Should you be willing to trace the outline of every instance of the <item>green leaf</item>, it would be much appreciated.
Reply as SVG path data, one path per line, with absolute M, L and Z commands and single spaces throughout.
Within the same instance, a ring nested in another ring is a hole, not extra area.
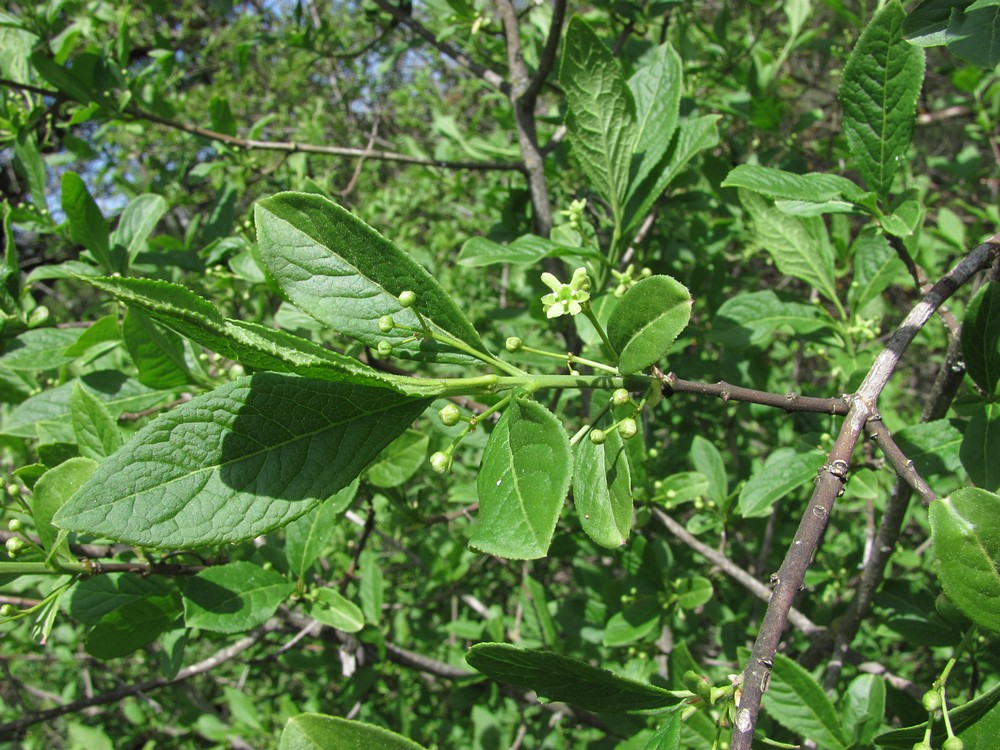
M 596 543 L 612 549 L 620 546 L 627 541 L 632 526 L 633 506 L 630 468 L 623 439 L 616 429 L 607 430 L 612 423 L 611 415 L 608 413 L 593 427 L 606 430 L 606 441 L 598 445 L 586 437 L 577 444 L 575 455 L 573 481 L 573 499 L 583 530 Z
M 421 746 L 402 736 L 381 727 L 337 717 L 315 714 L 302 714 L 289 719 L 283 731 L 278 745 L 279 750 L 362 750 L 424 750 Z
M 541 405 L 527 398 L 514 397 L 491 434 L 484 452 L 477 480 L 477 487 L 480 504 L 478 523 L 468 544 L 486 553 L 513 559 L 533 559 L 545 556 L 568 490 L 572 474 L 572 455 L 568 439 L 560 421 Z
M 656 275 L 641 280 L 630 288 L 624 295 L 610 317 L 607 330 L 609 339 L 619 356 L 618 367 L 621 374 L 630 374 L 643 370 L 659 361 L 667 354 L 678 335 L 688 325 L 693 301 L 687 287 L 669 276 Z
M 169 389 L 181 387 L 189 383 L 191 378 L 186 359 L 183 342 L 174 332 L 165 330 L 139 310 L 129 310 L 122 323 L 122 337 L 126 347 L 138 371 L 138 379 L 142 384 L 152 388 Z
M 258 324 L 225 318 L 206 300 L 181 286 L 157 280 L 107 277 L 85 279 L 88 283 L 113 295 L 132 308 L 141 310 L 150 317 L 198 343 L 224 356 L 256 369 L 290 373 L 336 382 L 347 382 L 402 390 L 400 383 L 406 384 L 410 379 L 392 380 L 350 357 L 326 349 L 306 339 Z
M 631 161 L 637 138 L 636 107 L 619 62 L 588 25 L 577 15 L 571 19 L 564 40 L 559 80 L 566 96 L 568 110 L 567 127 L 573 149 L 592 187 L 611 207 L 614 223 L 622 226 L 625 199 L 629 186 Z
M 309 616 L 325 625 L 329 626 L 341 631 L 351 633 L 360 631 L 364 627 L 365 619 L 360 608 L 331 588 L 320 588 L 315 591 L 314 599 L 309 608 Z
M 547 257 L 591 257 L 602 261 L 604 257 L 583 248 L 562 244 L 531 234 L 519 237 L 511 243 L 504 245 L 482 237 L 473 237 L 464 243 L 458 257 L 458 264 L 470 267 L 480 267 L 505 263 L 517 265 L 533 265 Z
M 122 444 L 122 433 L 101 400 L 81 386 L 79 382 L 75 382 L 70 400 L 71 418 L 74 431 L 81 455 L 98 460 L 102 459 L 116 451 Z
M 717 123 L 721 115 L 705 115 L 699 117 L 682 121 L 676 130 L 662 168 L 658 165 L 641 185 L 632 189 L 625 213 L 623 235 L 632 232 L 646 216 L 653 204 L 679 173 L 696 154 L 703 150 L 714 147 L 719 141 Z
M 125 208 L 111 237 L 112 246 L 122 248 L 131 263 L 139 253 L 145 246 L 147 238 L 169 207 L 163 196 L 152 194 L 142 194 L 133 199 Z
M 495 679 L 536 692 L 538 696 L 549 701 L 562 701 L 598 713 L 617 713 L 655 709 L 675 705 L 682 700 L 669 691 L 626 678 L 579 660 L 541 651 L 523 650 L 504 643 L 482 643 L 470 647 L 465 660 L 475 669 Z
M 164 577 L 141 578 L 129 573 L 110 573 L 80 580 L 70 589 L 68 613 L 75 619 L 87 625 L 94 625 L 110 612 L 132 602 L 153 596 L 160 597 L 175 594 L 174 582 Z
M 290 523 L 285 530 L 286 537 L 285 552 L 291 572 L 301 580 L 325 550 L 337 520 L 353 501 L 361 481 L 357 479 L 351 484 L 334 494 L 309 513 Z
M 839 95 L 843 111 L 843 127 L 855 164 L 869 188 L 886 201 L 900 163 L 909 147 L 915 119 L 915 105 L 922 86 L 924 71 L 924 51 L 911 45 L 903 39 L 902 28 L 906 15 L 899 0 L 891 0 L 873 17 L 856 44 L 844 69 Z
M 82 457 L 73 457 L 45 472 L 35 483 L 32 506 L 32 515 L 37 533 L 44 548 L 50 552 L 57 541 L 59 532 L 52 524 L 52 519 L 55 514 L 93 474 L 98 465 L 96 461 Z M 68 543 L 64 541 L 58 548 L 69 556 Z
M 428 436 L 410 428 L 384 449 L 368 468 L 366 473 L 367 479 L 373 486 L 382 488 L 397 487 L 410 479 L 425 461 L 429 440 Z
M 26 331 L 7 340 L 3 354 L 0 358 L 0 366 L 15 370 L 46 371 L 56 369 L 74 361 L 76 357 L 66 355 L 66 350 L 77 341 L 81 334 L 80 329 L 49 327 Z
M 274 614 L 278 606 L 294 592 L 295 586 L 279 573 L 245 561 L 239 561 L 206 569 L 191 578 L 184 587 L 184 609 L 186 625 L 214 632 L 229 633 L 243 632 L 263 623 Z
M 644 750 L 679 750 L 682 746 L 681 742 L 682 730 L 684 723 L 679 712 L 675 711 L 662 719 L 659 727 L 646 744 Z
M 951 16 L 948 31 L 948 47 L 951 52 L 968 61 L 986 70 L 994 69 L 1000 62 L 1000 7 L 988 0 L 980 0 L 968 7 L 964 14 L 955 13 Z
M 14 142 L 13 146 L 15 162 L 25 176 L 32 203 L 38 209 L 47 209 L 46 198 L 46 166 L 39 151 L 37 139 L 34 133 L 26 133 L 22 131 Z
M 671 144 L 677 125 L 680 101 L 683 89 L 683 75 L 681 58 L 668 42 L 653 49 L 644 59 L 644 65 L 636 70 L 627 83 L 635 103 L 637 128 L 626 204 L 630 202 L 634 193 L 665 157 Z
M 771 289 L 757 292 L 742 292 L 724 302 L 715 315 L 712 338 L 725 345 L 743 348 L 753 345 L 760 346 L 767 344 L 777 330 L 789 330 L 794 333 L 809 333 L 833 326 L 830 318 L 817 306 L 798 302 L 783 300 Z
M 949 420 L 943 419 L 927 423 L 921 423 L 903 428 L 895 434 L 896 443 L 907 457 L 913 461 L 919 473 L 924 477 L 953 474 L 961 469 L 960 448 L 964 440 L 963 433 Z
M 88 653 L 98 659 L 107 660 L 127 655 L 153 642 L 176 621 L 179 611 L 174 596 L 152 596 L 132 601 L 104 615 L 87 636 L 85 647 Z
M 868 674 L 861 674 L 851 682 L 841 700 L 842 716 L 841 725 L 849 731 L 853 730 L 853 744 L 858 747 L 870 746 L 876 733 L 882 725 L 886 700 L 886 689 L 884 680 L 879 676 Z
M 693 439 L 689 455 L 691 462 L 695 469 L 707 478 L 709 483 L 708 496 L 713 501 L 721 508 L 725 505 L 728 494 L 728 482 L 724 459 L 713 443 L 700 435 L 696 435 Z
M 830 301 L 837 301 L 834 271 L 834 253 L 823 220 L 818 217 L 800 217 L 788 215 L 771 206 L 761 197 L 745 190 L 740 190 L 740 199 L 753 221 L 756 241 L 770 254 L 781 273 L 795 277 L 814 287 Z
M 378 328 L 379 317 L 391 314 L 398 325 L 420 330 L 421 323 L 413 309 L 418 310 L 434 333 L 443 333 L 482 353 L 487 351 L 474 328 L 450 296 L 424 268 L 373 229 L 335 203 L 315 194 L 283 193 L 259 202 L 255 209 L 260 255 L 279 286 L 295 305 L 319 321 L 375 349 L 381 340 L 392 344 L 394 353 L 434 361 L 467 362 L 470 358 L 437 341 L 406 342 L 413 334 L 398 327 L 387 334 Z M 414 309 L 403 308 L 398 301 L 399 293 L 408 290 L 417 294 Z
M 770 514 L 772 505 L 778 500 L 816 477 L 817 470 L 822 464 L 823 458 L 820 452 L 796 453 L 789 449 L 780 449 L 769 457 L 762 467 L 754 473 L 742 489 L 739 496 L 739 505 L 740 515 L 744 518 L 764 517 Z
M 62 196 L 62 207 L 67 217 L 71 239 L 86 248 L 105 272 L 124 271 L 112 258 L 108 224 L 81 177 L 72 171 L 63 174 L 61 186 Z
M 854 257 L 854 277 L 848 292 L 848 302 L 855 312 L 862 310 L 869 303 L 875 299 L 893 282 L 905 276 L 906 268 L 883 234 L 873 227 L 866 227 L 858 235 L 852 245 L 851 251 Z
M 104 461 L 89 483 L 57 514 L 56 522 L 60 527 L 153 547 L 185 547 L 247 540 L 290 522 L 353 481 L 372 458 L 404 430 L 427 407 L 428 400 L 406 398 L 387 390 L 269 373 L 260 373 L 233 381 L 163 414 L 132 437 L 120 450 Z
M 993 395 L 1000 380 L 1000 321 L 1000 282 L 992 281 L 981 288 L 967 307 L 961 330 L 962 351 L 968 373 L 979 387 L 989 395 Z
M 382 610 L 384 599 L 384 580 L 377 554 L 370 548 L 366 548 L 359 557 L 360 576 L 359 595 L 365 620 L 373 624 L 378 624 L 381 620 Z
M 803 201 L 813 203 L 824 203 L 834 201 L 852 201 L 863 192 L 852 180 L 837 175 L 821 173 L 810 173 L 801 175 L 774 168 L 754 165 L 740 165 L 733 169 L 721 184 L 722 187 L 744 188 L 762 195 L 773 200 Z
M 770 683 L 763 700 L 764 708 L 778 723 L 796 733 L 815 742 L 821 748 L 830 748 L 834 750 L 846 750 L 848 743 L 834 707 L 822 688 L 812 675 L 791 659 L 779 653 L 774 656 Z
M 988 691 L 977 698 L 961 706 L 949 709 L 949 719 L 954 733 L 960 733 L 972 726 L 989 713 L 1000 701 L 1000 683 L 997 683 Z M 924 740 L 926 721 L 917 725 L 895 730 L 876 736 L 874 740 L 876 745 L 894 750 L 910 750 L 915 744 Z M 932 746 L 939 747 L 947 736 L 946 729 L 943 722 L 935 722 L 931 738 Z
M 683 609 L 694 609 L 707 603 L 712 598 L 714 591 L 711 581 L 701 576 L 695 576 L 682 578 L 675 592 L 678 605 Z
M 961 462 L 973 483 L 981 488 L 992 491 L 1000 487 L 1000 403 L 984 403 L 974 414 L 966 429 L 961 443 L 960 456 Z
M 933 500 L 929 512 L 935 556 L 939 564 L 938 575 L 949 598 L 970 620 L 984 628 L 1000 633 L 1000 525 L 997 521 L 1000 516 L 1000 496 L 978 488 L 961 488 L 948 498 Z
M 607 622 L 602 639 L 603 645 L 610 647 L 618 647 L 630 645 L 642 640 L 658 629 L 665 609 L 658 599 L 650 597 L 643 597 L 613 615 Z

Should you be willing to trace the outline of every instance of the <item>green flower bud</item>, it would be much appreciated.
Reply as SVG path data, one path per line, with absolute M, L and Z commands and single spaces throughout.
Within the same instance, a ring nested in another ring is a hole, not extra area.
M 619 388 L 613 392 L 611 400 L 615 406 L 622 406 L 630 402 L 630 395 L 626 388 Z
M 378 324 L 379 330 L 383 333 L 388 333 L 393 330 L 395 323 L 393 317 L 390 315 L 384 315 L 379 318 Z
M 10 618 L 14 614 L 15 610 L 13 606 L 10 603 L 0 606 L 0 617 L 5 618 Z
M 461 410 L 454 404 L 448 404 L 439 410 L 438 415 L 441 422 L 446 426 L 455 426 L 461 419 Z
M 385 340 L 383 340 L 378 343 L 377 347 L 377 351 L 380 356 L 385 357 L 391 355 L 392 351 L 392 347 L 391 343 Z
M 650 458 L 654 458 L 655 459 L 658 455 L 658 449 L 654 447 L 650 447 L 647 452 L 647 456 Z
M 596 445 L 600 445 L 606 442 L 606 434 L 603 430 L 595 429 L 590 431 L 589 438 L 592 443 Z
M 22 523 L 19 519 L 11 519 L 8 523 L 8 528 L 10 532 L 19 532 L 22 528 Z
M 12 558 L 25 547 L 25 541 L 17 537 L 13 537 L 6 540 L 5 545 L 7 551 Z
M 942 706 L 942 699 L 940 691 L 932 689 L 924 693 L 922 697 L 922 706 L 929 712 L 933 712 L 939 710 Z
M 942 746 L 944 750 L 964 750 L 964 742 L 959 736 L 951 736 L 945 740 Z
M 407 290 L 402 292 L 401 292 L 398 298 L 399 304 L 404 308 L 412 307 L 416 300 L 416 295 L 413 291 Z
M 509 352 L 515 352 L 522 348 L 523 344 L 522 340 L 518 337 L 512 337 L 514 336 L 506 338 L 505 347 Z
M 913 744 L 912 750 L 933 750 L 932 746 L 929 744 L 923 741 Z
M 631 418 L 627 418 L 622 420 L 618 427 L 618 431 L 622 438 L 626 440 L 635 436 L 638 430 L 636 421 Z
M 447 472 L 450 468 L 452 463 L 452 458 L 449 454 L 442 451 L 438 451 L 431 455 L 429 460 L 432 468 L 436 473 L 443 474 Z

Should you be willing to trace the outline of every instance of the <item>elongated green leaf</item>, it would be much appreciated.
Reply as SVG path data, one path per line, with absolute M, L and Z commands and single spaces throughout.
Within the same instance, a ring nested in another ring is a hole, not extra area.
M 122 444 L 122 434 L 107 408 L 97 397 L 76 382 L 73 387 L 70 403 L 72 426 L 82 455 L 93 459 L 100 460 L 116 451 Z
M 579 247 L 562 244 L 534 235 L 523 235 L 512 242 L 504 245 L 482 237 L 474 237 L 464 243 L 458 257 L 458 263 L 465 266 L 478 267 L 506 263 L 517 265 L 532 265 L 547 257 L 562 257 L 566 256 L 603 258 L 592 251 Z
M 408 481 L 425 461 L 429 439 L 427 435 L 411 429 L 405 432 L 379 454 L 367 470 L 367 480 L 376 487 L 396 487 Z
M 582 528 L 592 540 L 605 547 L 616 548 L 627 541 L 632 526 L 633 508 L 630 467 L 623 440 L 617 430 L 606 431 L 606 441 L 598 445 L 586 438 L 580 441 L 575 452 L 575 469 L 573 477 L 573 499 Z M 606 414 L 594 427 L 605 430 L 612 423 L 611 414 Z
M 953 731 L 959 734 L 976 723 L 1000 703 L 1000 681 L 988 691 L 971 701 L 949 711 L 949 718 Z M 894 750 L 910 750 L 915 744 L 924 740 L 926 721 L 917 725 L 884 733 L 875 737 L 874 741 L 877 745 Z M 940 746 L 947 736 L 946 729 L 943 722 L 935 722 L 931 738 L 934 747 Z
M 607 622 L 601 642 L 606 646 L 613 647 L 627 646 L 637 642 L 654 632 L 660 625 L 665 608 L 658 599 L 650 597 L 643 597 L 634 602 L 612 616 Z
M 993 281 L 982 287 L 977 293 L 967 308 L 961 330 L 962 349 L 967 371 L 974 381 L 988 394 L 994 393 L 1000 380 L 1000 282 Z
M 632 232 L 646 216 L 652 206 L 679 173 L 698 152 L 718 145 L 719 139 L 717 124 L 720 115 L 706 115 L 695 118 L 683 120 L 677 128 L 664 161 L 653 170 L 644 182 L 632 190 L 624 214 L 625 235 Z
M 116 371 L 97 371 L 79 378 L 79 382 L 101 400 L 115 419 L 124 412 L 141 410 L 154 406 L 172 395 L 170 391 L 154 391 L 143 386 L 136 380 Z M 70 401 L 75 380 L 28 398 L 12 410 L 4 421 L 2 427 L 3 434 L 21 437 L 36 438 L 38 425 L 46 422 L 65 423 L 69 424 L 71 417 Z
M 659 727 L 647 743 L 644 750 L 678 750 L 682 747 L 681 738 L 684 725 L 680 712 L 675 711 L 662 719 Z
M 363 613 L 366 621 L 377 625 L 381 620 L 384 597 L 384 579 L 377 555 L 371 548 L 367 548 L 362 553 L 359 559 L 360 571 L 360 589 L 359 593 Z
M 818 682 L 804 669 L 791 659 L 779 653 L 774 658 L 769 687 L 764 696 L 763 704 L 767 713 L 783 726 L 815 742 L 821 749 L 846 750 L 848 743 L 834 707 Z
M 741 490 L 739 497 L 739 505 L 740 515 L 745 518 L 763 517 L 769 514 L 774 503 L 794 490 L 815 478 L 817 470 L 822 464 L 822 455 L 818 452 L 796 453 L 787 448 L 773 453 L 761 468 L 755 472 Z
M 168 208 L 166 200 L 161 196 L 153 194 L 143 194 L 130 201 L 123 211 L 116 228 L 111 237 L 111 242 L 113 246 L 121 247 L 130 261 L 134 261 L 136 256 L 143 248 L 149 235 Z
M 237 633 L 256 627 L 273 615 L 277 608 L 294 590 L 295 586 L 279 573 L 245 561 L 240 561 L 213 567 L 200 572 L 189 580 L 184 587 L 184 613 L 187 626 L 222 633 Z
M 73 172 L 65 172 L 62 179 L 62 207 L 67 216 L 71 238 L 91 252 L 94 258 L 101 267 L 108 272 L 125 270 L 117 266 L 112 257 L 108 224 L 80 176 Z
M 678 121 L 680 100 L 683 89 L 682 63 L 679 56 L 669 43 L 664 43 L 650 52 L 644 59 L 644 65 L 637 70 L 627 82 L 635 103 L 637 128 L 627 202 L 635 191 L 663 160 L 671 144 Z
M 151 596 L 133 601 L 104 615 L 87 636 L 85 647 L 87 652 L 98 659 L 107 660 L 123 656 L 133 652 L 154 641 L 177 620 L 180 613 L 174 596 Z
M 52 524 L 52 517 L 92 475 L 98 466 L 97 462 L 89 458 L 81 457 L 73 457 L 47 471 L 35 483 L 32 506 L 32 514 L 36 530 L 44 548 L 50 552 L 58 537 L 58 531 Z M 68 544 L 64 541 L 60 546 L 60 550 L 69 554 Z
M 714 590 L 710 580 L 701 576 L 683 577 L 675 590 L 678 605 L 684 609 L 692 609 L 701 606 L 711 600 Z
M 714 339 L 726 345 L 744 348 L 751 345 L 763 345 L 769 342 L 775 332 L 786 329 L 796 333 L 809 333 L 832 325 L 831 319 L 814 305 L 784 300 L 771 290 L 740 293 L 728 300 L 718 309 L 712 334 Z
M 695 435 L 689 454 L 691 462 L 695 469 L 707 478 L 709 483 L 708 496 L 720 507 L 724 506 L 728 493 L 728 481 L 723 457 L 713 443 L 700 435 Z
M 360 608 L 331 588 L 322 588 L 315 591 L 314 600 L 309 608 L 309 616 L 324 624 L 344 632 L 358 632 L 364 627 L 365 621 L 364 616 Z
M 295 335 L 253 323 L 224 318 L 208 301 L 181 286 L 157 280 L 107 277 L 86 279 L 88 283 L 115 296 L 130 307 L 141 310 L 155 320 L 200 344 L 226 357 L 255 368 L 296 374 L 319 379 L 399 389 L 397 384 L 353 358 L 336 353 Z
M 937 475 L 953 474 L 961 469 L 960 448 L 963 442 L 963 432 L 951 421 L 942 419 L 927 423 L 921 423 L 903 428 L 896 433 L 895 440 L 905 455 L 913 461 L 919 473 L 926 477 Z
M 820 173 L 810 173 L 801 175 L 774 168 L 755 165 L 740 165 L 733 169 L 722 183 L 722 187 L 744 188 L 775 200 L 779 199 L 817 203 L 840 200 L 851 201 L 863 192 L 856 184 L 846 178 L 836 175 Z
M 929 512 L 935 556 L 939 564 L 938 573 L 949 599 L 972 621 L 984 628 L 1000 632 L 1000 515 L 1000 496 L 977 488 L 962 488 L 953 493 L 950 497 L 933 501 Z
M 424 750 L 421 746 L 402 736 L 381 727 L 337 717 L 318 714 L 302 714 L 289 719 L 283 731 L 278 745 L 279 750 L 362 750 Z
M 567 437 L 560 421 L 541 405 L 529 399 L 514 397 L 494 429 L 484 452 L 477 480 L 477 487 L 480 504 L 478 524 L 469 543 L 473 547 L 489 554 L 514 559 L 532 559 L 545 556 L 572 477 L 572 455 Z
M 608 336 L 619 357 L 619 370 L 624 374 L 636 373 L 661 360 L 667 353 L 678 335 L 688 325 L 693 301 L 687 288 L 671 277 L 658 275 L 642 279 L 627 291 L 613 312 L 608 323 Z
M 948 47 L 951 52 L 986 70 L 990 70 L 1000 63 L 1000 6 L 990 0 L 979 0 L 967 8 L 965 13 L 956 13 L 950 17 L 948 29 Z
M 746 190 L 740 190 L 740 200 L 752 218 L 756 240 L 772 257 L 781 273 L 795 277 L 814 287 L 829 300 L 833 301 L 837 299 L 834 275 L 834 254 L 823 220 L 818 217 L 800 217 L 787 215 L 767 203 L 763 198 Z
M 296 306 L 333 329 L 373 347 L 387 340 L 397 354 L 435 361 L 467 362 L 470 358 L 436 341 L 406 342 L 412 332 L 398 328 L 384 334 L 377 325 L 381 316 L 391 315 L 398 325 L 421 330 L 421 322 L 414 310 L 401 307 L 397 296 L 407 290 L 417 294 L 414 306 L 434 332 L 442 332 L 481 352 L 486 350 L 474 328 L 449 295 L 423 267 L 359 219 L 331 201 L 314 194 L 283 193 L 257 203 L 255 213 L 261 257 L 279 286 Z
M 857 42 L 844 69 L 839 95 L 844 114 L 843 126 L 850 150 L 858 169 L 868 186 L 884 201 L 890 192 L 899 164 L 909 146 L 915 119 L 915 104 L 923 83 L 924 65 L 924 51 L 904 41 L 902 28 L 906 15 L 899 0 L 890 0 L 872 19 Z
M 176 593 L 174 582 L 164 577 L 139 578 L 133 574 L 117 573 L 111 573 L 79 580 L 69 592 L 69 606 L 67 611 L 75 619 L 87 625 L 93 625 L 100 621 L 106 614 L 127 604 L 144 598 L 168 596 Z
M 611 206 L 614 222 L 619 226 L 622 222 L 624 204 L 629 185 L 631 161 L 637 139 L 636 110 L 634 101 L 618 61 L 587 24 L 578 16 L 570 21 L 564 41 L 559 80 L 566 94 L 568 109 L 567 126 L 573 148 L 591 185 Z
M 138 370 L 138 378 L 141 383 L 152 388 L 163 389 L 177 388 L 186 385 L 191 379 L 185 356 L 183 341 L 173 332 L 165 330 L 139 310 L 130 310 L 123 320 L 122 327 L 122 337 L 132 359 Z
M 46 371 L 56 369 L 73 361 L 75 357 L 66 355 L 66 350 L 75 343 L 82 333 L 79 329 L 63 329 L 50 327 L 26 331 L 6 341 L 6 346 L 0 359 L 0 366 L 15 370 Z
M 859 747 L 870 746 L 873 738 L 882 724 L 885 711 L 886 693 L 885 683 L 882 677 L 869 674 L 861 674 L 852 681 L 842 699 L 842 726 L 849 732 L 853 731 L 852 740 Z
M 388 390 L 268 373 L 260 373 L 231 382 L 196 398 L 157 418 L 103 463 L 88 484 L 58 513 L 55 521 L 60 527 L 153 547 L 197 546 L 246 540 L 287 524 L 353 481 L 376 454 L 404 430 L 425 409 L 428 400 L 407 398 Z
M 311 512 L 289 524 L 285 529 L 286 537 L 285 552 L 291 572 L 301 579 L 324 551 L 338 518 L 350 505 L 356 495 L 360 481 L 356 479 L 353 483 L 334 494 Z
M 854 311 L 860 311 L 870 302 L 876 298 L 893 282 L 905 277 L 906 269 L 896 252 L 891 248 L 885 235 L 872 227 L 866 227 L 857 237 L 852 246 L 854 257 L 854 277 L 848 293 L 848 300 Z
M 563 701 L 597 713 L 617 713 L 655 709 L 677 704 L 682 700 L 664 689 L 629 679 L 579 660 L 541 651 L 524 650 L 504 643 L 481 643 L 470 648 L 465 659 L 475 669 L 495 679 L 526 689 L 534 690 L 540 697 L 550 701 Z
M 972 417 L 964 433 L 959 454 L 963 466 L 971 479 L 978 487 L 992 491 L 1000 487 L 1000 403 L 983 403 Z

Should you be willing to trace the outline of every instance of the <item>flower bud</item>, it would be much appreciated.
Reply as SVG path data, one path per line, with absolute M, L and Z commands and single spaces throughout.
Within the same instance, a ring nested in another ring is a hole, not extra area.
M 505 347 L 509 352 L 515 352 L 522 348 L 523 344 L 522 340 L 518 337 L 512 337 L 514 336 L 506 338 Z
M 592 443 L 596 445 L 600 445 L 606 442 L 606 434 L 603 430 L 595 429 L 590 431 L 589 438 Z
M 932 689 L 924 693 L 922 697 L 922 704 L 925 710 L 932 712 L 939 710 L 942 706 L 942 699 L 940 691 Z
M 412 307 L 416 300 L 416 295 L 413 291 L 407 290 L 402 292 L 401 292 L 398 298 L 399 304 L 404 308 Z
M 391 343 L 385 340 L 378 341 L 377 351 L 380 356 L 385 357 L 389 356 L 392 352 L 392 347 Z
M 0 606 L 0 618 L 10 618 L 15 612 L 14 606 L 8 603 Z
M 436 473 L 443 474 L 447 472 L 450 468 L 452 463 L 452 459 L 450 455 L 442 451 L 438 451 L 431 455 L 429 460 L 432 468 Z
M 942 746 L 943 750 L 964 750 L 964 741 L 959 737 L 953 735 L 945 740 Z
M 446 426 L 455 426 L 461 419 L 461 410 L 454 404 L 448 404 L 439 410 L 438 415 L 441 422 Z
M 6 540 L 5 545 L 7 551 L 12 557 L 22 550 L 25 546 L 24 540 L 18 537 L 12 537 Z
M 11 519 L 8 523 L 8 527 L 9 531 L 14 533 L 19 532 L 22 528 L 22 523 L 19 519 Z
M 622 438 L 626 440 L 635 436 L 638 430 L 636 421 L 631 418 L 625 418 L 618 426 L 618 431 Z
M 615 406 L 622 406 L 630 402 L 630 393 L 624 388 L 619 388 L 614 391 L 611 398 L 612 402 Z
M 378 328 L 383 333 L 388 333 L 393 330 L 395 323 L 393 317 L 390 315 L 382 315 L 378 321 Z

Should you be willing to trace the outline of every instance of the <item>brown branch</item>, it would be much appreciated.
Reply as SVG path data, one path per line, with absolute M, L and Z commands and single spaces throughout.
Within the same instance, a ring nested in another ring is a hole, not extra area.
M 752 594 L 765 602 L 769 600 L 771 595 L 771 588 L 758 580 L 721 553 L 705 544 L 688 532 L 686 528 L 659 508 L 652 506 L 652 514 L 668 531 L 690 548 L 705 558 L 735 580 Z M 812 622 L 807 616 L 796 609 L 792 607 L 788 620 L 799 630 L 808 636 L 812 636 L 822 633 L 826 630 Z
M 127 697 L 140 694 L 183 681 L 202 673 L 207 672 L 233 659 L 256 644 L 268 633 L 280 627 L 280 621 L 272 620 L 257 628 L 248 635 L 228 647 L 217 652 L 208 658 L 181 670 L 173 678 L 159 678 L 121 687 L 110 691 L 68 703 L 59 707 L 33 713 L 10 722 L 0 724 L 0 740 L 14 740 L 29 727 L 41 723 L 69 714 L 76 713 L 91 707 L 117 703 Z
M 439 40 L 435 34 L 409 13 L 405 12 L 387 0 L 373 0 L 379 9 L 388 14 L 401 25 L 405 26 L 443 54 L 469 70 L 491 86 L 505 94 L 509 94 L 509 84 L 505 82 L 500 74 L 473 60 L 459 48 L 445 41 Z
M 795 411 L 845 415 L 849 412 L 848 401 L 844 398 L 822 398 L 803 396 L 793 393 L 779 394 L 736 386 L 722 381 L 713 384 L 683 380 L 672 372 L 664 373 L 654 366 L 653 375 L 664 385 L 664 395 L 668 397 L 676 393 L 683 393 L 714 396 L 726 401 L 734 401 L 754 403 L 779 408 L 789 412 Z
M 802 586 L 807 568 L 819 544 L 837 497 L 843 492 L 853 450 L 866 423 L 876 412 L 876 403 L 906 348 L 937 308 L 976 273 L 993 264 L 1000 253 L 1000 233 L 968 254 L 956 267 L 937 283 L 909 313 L 878 356 L 858 390 L 850 400 L 850 408 L 837 439 L 819 476 L 816 486 L 788 552 L 775 577 L 775 588 L 742 678 L 742 695 L 733 730 L 732 750 L 750 750 L 763 695 L 777 648 L 795 596 Z
M 895 442 L 891 435 L 879 418 L 873 417 L 865 424 L 865 430 L 882 451 L 889 463 L 897 473 L 898 477 L 917 493 L 925 503 L 930 503 L 937 496 L 917 471 L 912 460 L 908 459 Z
M 510 78 L 509 97 L 513 109 L 518 140 L 524 169 L 527 176 L 534 216 L 535 230 L 541 237 L 549 237 L 553 222 L 551 203 L 544 171 L 544 159 L 538 145 L 534 108 L 537 95 L 531 93 L 533 84 L 523 58 L 518 19 L 512 0 L 497 0 L 496 4 L 505 29 L 509 74 Z
M 546 44 L 540 57 L 537 69 L 523 95 L 524 99 L 534 107 L 535 102 L 544 85 L 549 74 L 554 66 L 559 44 L 561 38 L 567 3 L 567 0 L 554 0 L 552 19 Z

